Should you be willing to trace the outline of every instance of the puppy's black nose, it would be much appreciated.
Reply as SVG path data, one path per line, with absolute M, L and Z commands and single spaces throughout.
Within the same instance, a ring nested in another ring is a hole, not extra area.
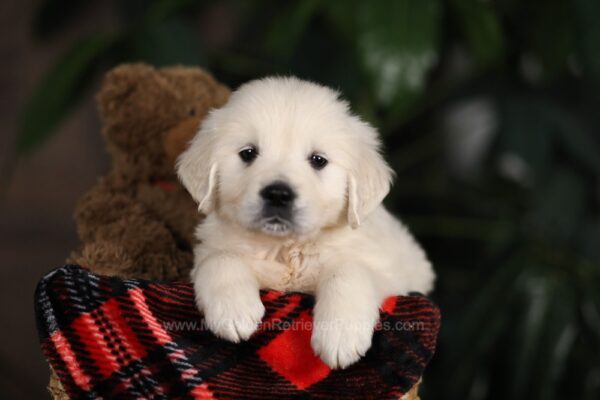
M 275 182 L 268 185 L 261 190 L 260 195 L 269 205 L 283 207 L 288 206 L 292 203 L 296 196 L 293 190 L 286 184 L 282 182 Z

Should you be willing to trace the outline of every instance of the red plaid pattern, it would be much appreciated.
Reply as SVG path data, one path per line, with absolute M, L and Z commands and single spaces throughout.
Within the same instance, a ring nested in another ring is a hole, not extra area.
M 310 343 L 313 297 L 304 294 L 267 291 L 260 293 L 267 312 L 262 325 L 249 341 L 237 345 L 218 339 L 203 327 L 201 314 L 196 310 L 192 286 L 187 283 L 164 283 L 99 276 L 77 266 L 66 266 L 48 274 L 40 281 L 35 296 L 36 316 L 42 349 L 69 395 L 73 398 L 220 399 L 398 399 L 418 381 L 433 353 L 440 322 L 439 309 L 423 296 L 390 297 L 382 306 L 381 318 L 374 335 L 372 347 L 359 362 L 343 370 L 330 370 L 312 351 Z

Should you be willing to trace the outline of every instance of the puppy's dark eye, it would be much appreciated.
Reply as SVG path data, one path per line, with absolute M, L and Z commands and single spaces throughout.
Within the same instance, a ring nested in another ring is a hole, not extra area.
M 238 153 L 242 161 L 248 164 L 255 160 L 258 155 L 258 153 L 257 149 L 253 146 L 249 146 L 245 147 Z
M 311 165 L 314 169 L 319 170 L 323 169 L 328 163 L 328 160 L 324 157 L 320 155 L 316 154 L 312 154 L 309 159 L 309 161 Z

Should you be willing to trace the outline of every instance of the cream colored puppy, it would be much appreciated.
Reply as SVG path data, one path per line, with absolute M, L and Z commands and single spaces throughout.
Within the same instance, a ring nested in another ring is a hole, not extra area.
M 191 275 L 199 308 L 203 311 L 207 325 L 218 336 L 234 342 L 249 339 L 265 314 L 259 295 L 260 288 L 313 293 L 316 297 L 312 343 L 313 350 L 330 366 L 343 368 L 355 362 L 369 349 L 380 305 L 386 297 L 416 291 L 426 293 L 432 289 L 434 274 L 425 254 L 404 226 L 384 209 L 381 203 L 389 190 L 392 172 L 379 153 L 379 139 L 375 129 L 350 113 L 348 106 L 332 89 L 294 78 L 267 78 L 245 84 L 235 92 L 223 108 L 211 111 L 187 150 L 179 157 L 177 169 L 180 178 L 207 217 L 197 229 L 197 238 L 202 242 L 195 249 L 195 266 Z

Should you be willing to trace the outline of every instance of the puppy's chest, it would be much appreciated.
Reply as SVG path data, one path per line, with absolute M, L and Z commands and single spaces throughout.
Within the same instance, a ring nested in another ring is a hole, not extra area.
M 253 268 L 262 288 L 289 292 L 292 291 L 297 291 L 305 293 L 314 293 L 320 268 L 319 255 L 314 246 L 307 244 L 300 245 L 292 243 L 287 243 L 283 245 L 259 250 L 255 252 L 256 258 L 253 264 Z

